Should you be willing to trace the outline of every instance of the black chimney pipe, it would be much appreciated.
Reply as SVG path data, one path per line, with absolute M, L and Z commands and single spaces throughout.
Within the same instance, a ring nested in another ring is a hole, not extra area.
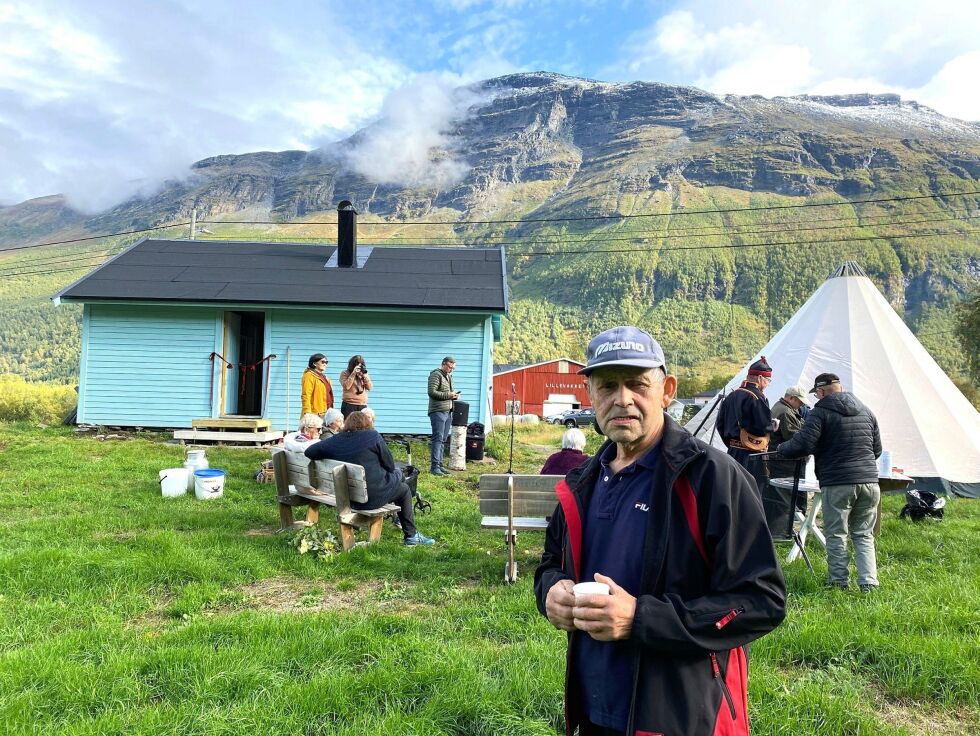
M 338 267 L 345 268 L 357 267 L 357 213 L 351 201 L 345 200 L 338 204 L 338 240 L 337 263 Z

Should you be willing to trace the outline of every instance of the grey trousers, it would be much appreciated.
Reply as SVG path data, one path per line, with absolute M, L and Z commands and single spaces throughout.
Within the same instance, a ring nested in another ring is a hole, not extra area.
M 875 543 L 873 531 L 877 515 L 877 508 L 880 497 L 880 490 L 877 483 L 835 485 L 822 487 L 823 504 L 822 508 L 828 565 L 829 583 L 848 585 L 849 580 L 847 539 L 849 535 L 854 548 L 858 585 L 878 585 Z

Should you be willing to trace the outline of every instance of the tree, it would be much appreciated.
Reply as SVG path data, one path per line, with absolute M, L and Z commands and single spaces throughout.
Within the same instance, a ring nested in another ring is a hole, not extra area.
M 969 363 L 969 371 L 974 381 L 980 383 L 980 287 L 970 297 L 958 305 L 956 313 L 956 332 Z

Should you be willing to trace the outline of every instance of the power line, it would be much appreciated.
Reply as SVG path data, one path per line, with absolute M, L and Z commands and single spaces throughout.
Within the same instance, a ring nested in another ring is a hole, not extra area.
M 944 222 L 963 222 L 980 218 L 980 214 L 963 216 L 915 219 L 875 223 L 793 228 L 775 227 L 752 230 L 742 230 L 720 226 L 712 227 L 717 232 L 703 233 L 662 233 L 658 231 L 636 231 L 620 236 L 592 236 L 577 238 L 570 238 L 559 235 L 532 236 L 516 240 L 481 239 L 468 244 L 475 246 L 528 245 L 537 243 L 564 245 L 582 243 L 597 243 L 648 240 L 671 240 L 781 233 L 796 233 L 857 228 L 880 228 Z M 450 240 L 446 238 L 411 238 L 412 243 L 401 242 L 409 238 L 397 238 L 398 242 L 392 244 L 391 239 L 358 241 L 362 245 L 381 245 L 409 247 L 419 245 L 466 245 L 457 240 L 435 244 L 433 240 Z M 266 238 L 266 242 L 323 242 L 323 237 L 284 237 L 274 239 Z M 200 240 L 228 242 L 241 242 L 239 238 L 231 236 L 211 236 Z
M 71 256 L 57 256 L 45 258 L 33 259 L 27 262 L 8 265 L 7 268 L 11 268 L 18 269 L 52 265 L 58 263 L 72 262 L 79 260 L 86 260 L 103 256 L 109 255 L 116 252 L 121 252 L 121 249 L 117 250 L 102 250 L 98 251 L 81 253 Z M 4 275 L 1 271 L 0 275 Z
M 655 231 L 637 231 L 621 237 L 597 237 L 566 238 L 559 235 L 535 236 L 516 241 L 480 239 L 476 244 L 483 245 L 519 245 L 534 242 L 563 244 L 576 243 L 622 241 L 646 239 L 666 240 L 724 236 L 735 236 L 761 234 L 807 232 L 856 228 L 872 228 L 891 227 L 915 224 L 962 221 L 980 218 L 980 214 L 963 216 L 934 218 L 863 224 L 848 224 L 828 226 L 788 228 L 775 226 L 756 230 L 742 230 L 720 226 L 712 227 L 717 232 L 703 233 L 672 233 L 661 234 Z M 365 245 L 382 244 L 386 241 L 360 241 Z M 423 243 L 432 241 L 418 238 Z
M 48 246 L 69 244 L 73 243 L 141 233 L 189 226 L 190 222 L 186 222 L 169 224 L 138 229 L 71 239 L 59 241 L 53 241 L 41 243 L 37 243 L 0 249 L 0 254 L 8 252 Z
M 512 257 L 554 257 L 608 253 L 655 253 L 660 254 L 688 250 L 701 250 L 796 246 L 801 247 L 814 247 L 844 243 L 913 238 L 923 238 L 945 236 L 960 236 L 969 234 L 980 233 L 980 228 L 958 232 L 913 233 L 898 235 L 855 237 L 804 242 L 795 241 L 784 241 L 753 243 L 731 243 L 727 244 L 676 246 L 668 248 L 614 248 L 578 250 L 515 252 Z M 77 271 L 79 267 L 72 268 L 24 272 L 13 274 L 0 274 L 13 276 L 40 275 Z
M 552 257 L 572 255 L 586 255 L 596 253 L 622 253 L 635 252 L 666 253 L 683 250 L 705 250 L 712 249 L 796 246 L 815 247 L 825 245 L 864 241 L 935 237 L 942 236 L 971 234 L 980 232 L 980 228 L 961 232 L 917 233 L 898 235 L 859 237 L 813 241 L 809 242 L 789 241 L 755 243 L 677 246 L 670 248 L 658 248 L 654 249 L 642 248 L 595 249 L 572 251 L 565 251 L 514 253 L 514 257 Z
M 441 225 L 453 227 L 476 225 L 515 224 L 541 222 L 567 222 L 601 220 L 616 220 L 659 217 L 666 217 L 743 212 L 790 210 L 820 207 L 832 207 L 958 197 L 980 195 L 980 190 L 859 200 L 846 200 L 839 202 L 816 202 L 755 207 L 728 208 L 672 211 L 664 213 L 619 214 L 570 217 L 497 220 L 444 222 L 418 221 L 397 223 L 385 222 L 360 222 L 359 226 L 393 225 L 404 226 L 429 225 Z M 189 226 L 189 221 L 63 240 L 29 244 L 1 249 L 0 253 L 87 241 Z M 199 223 L 218 224 L 253 224 L 293 226 L 304 225 L 337 225 L 336 221 L 277 222 L 271 221 L 198 220 Z
M 778 221 L 764 224 L 767 230 L 744 230 L 740 228 L 753 227 L 754 223 L 703 226 L 692 228 L 677 228 L 666 232 L 661 229 L 655 230 L 622 230 L 612 231 L 631 235 L 621 239 L 632 239 L 646 236 L 667 238 L 706 236 L 716 234 L 749 234 L 765 232 L 786 232 L 787 226 L 826 222 L 838 222 L 843 224 L 823 227 L 790 227 L 790 231 L 807 231 L 831 229 L 879 227 L 927 222 L 943 222 L 980 217 L 980 213 L 975 215 L 955 216 L 888 222 L 845 222 L 843 217 L 824 218 L 802 221 Z M 590 241 L 596 237 L 596 230 L 589 233 L 544 233 L 526 237 L 524 241 L 534 240 L 563 242 Z M 393 235 L 387 237 L 382 241 L 359 241 L 363 244 L 376 244 L 380 242 L 400 241 L 410 241 L 422 243 L 432 243 L 437 240 L 449 241 L 441 244 L 456 244 L 460 242 L 458 236 L 405 236 Z M 511 237 L 506 235 L 489 235 L 480 238 L 479 243 L 504 244 L 494 239 Z M 950 214 L 977 212 L 975 208 L 946 211 Z M 870 216 L 866 220 L 895 217 L 891 214 Z M 208 239 L 220 240 L 225 239 L 234 240 L 229 236 L 216 236 Z M 707 230 L 722 231 L 713 233 L 703 231 Z
M 403 226 L 430 225 L 461 226 L 530 223 L 535 222 L 566 222 L 592 220 L 614 220 L 657 217 L 666 217 L 756 211 L 788 210 L 818 207 L 831 207 L 919 200 L 980 195 L 980 189 L 971 191 L 908 196 L 823 203 L 818 202 L 752 207 L 693 210 L 680 210 L 663 213 L 622 214 L 569 217 L 490 220 L 471 220 L 451 222 L 431 221 L 417 221 L 396 223 L 386 222 L 359 222 L 358 226 L 398 225 Z M 283 222 L 265 221 L 198 220 L 199 223 L 218 224 L 326 225 L 336 225 L 337 221 L 289 221 Z

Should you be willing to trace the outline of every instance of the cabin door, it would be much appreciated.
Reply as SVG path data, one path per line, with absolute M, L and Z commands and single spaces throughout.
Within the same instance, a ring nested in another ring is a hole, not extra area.
M 260 417 L 262 413 L 267 363 L 262 360 L 264 356 L 264 312 L 225 312 L 224 355 L 233 367 L 224 373 L 225 379 L 223 394 L 222 413 L 228 415 Z

